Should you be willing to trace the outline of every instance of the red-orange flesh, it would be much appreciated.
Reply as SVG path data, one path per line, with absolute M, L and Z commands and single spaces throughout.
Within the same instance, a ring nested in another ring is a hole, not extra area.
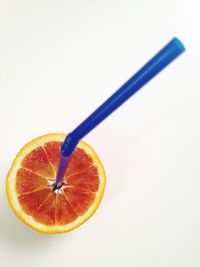
M 65 225 L 75 220 L 86 212 L 92 204 L 94 200 L 99 187 L 99 180 L 98 171 L 91 158 L 83 149 L 77 148 L 76 149 L 71 157 L 67 171 L 66 171 L 61 189 L 52 192 L 54 179 L 55 179 L 57 169 L 60 158 L 60 150 L 61 142 L 47 142 L 43 147 L 41 146 L 33 150 L 23 159 L 21 168 L 18 170 L 16 178 L 16 190 L 20 204 L 25 213 L 32 216 L 36 221 L 46 225 Z

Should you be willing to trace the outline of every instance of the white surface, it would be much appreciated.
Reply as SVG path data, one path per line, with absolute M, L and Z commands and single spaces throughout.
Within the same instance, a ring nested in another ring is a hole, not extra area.
M 199 228 L 200 218 L 199 206 L 200 202 L 200 143 L 199 139 L 200 133 L 200 62 L 199 1 L 161 1 L 155 0 L 147 1 L 118 1 L 110 0 L 92 1 L 30 0 L 24 1 L 0 0 L 0 146 L 1 173 L 0 184 L 0 265 L 4 267 L 85 266 L 145 266 L 158 267 L 163 266 L 200 267 L 200 232 Z M 8 206 L 5 194 L 5 177 L 13 159 L 20 148 L 28 141 L 42 134 L 52 132 L 67 132 L 71 130 L 110 95 L 167 42 L 176 35 L 186 44 L 187 52 L 123 106 L 85 139 L 94 147 L 104 163 L 107 174 L 107 184 L 104 199 L 95 216 L 80 228 L 68 234 L 55 236 L 41 235 L 28 228 L 17 219 Z

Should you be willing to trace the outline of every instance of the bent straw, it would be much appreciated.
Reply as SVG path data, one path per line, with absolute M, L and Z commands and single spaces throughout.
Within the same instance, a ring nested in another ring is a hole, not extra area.
M 179 39 L 174 38 L 163 48 L 149 61 L 134 75 L 123 85 L 110 97 L 98 108 L 77 127 L 72 132 L 67 135 L 61 148 L 61 158 L 57 174 L 55 185 L 55 189 L 60 188 L 62 184 L 63 177 L 68 165 L 70 157 L 77 145 L 80 140 L 91 131 L 106 118 L 121 105 L 133 95 L 148 82 L 154 77 L 163 69 L 183 52 L 186 50 L 183 45 Z

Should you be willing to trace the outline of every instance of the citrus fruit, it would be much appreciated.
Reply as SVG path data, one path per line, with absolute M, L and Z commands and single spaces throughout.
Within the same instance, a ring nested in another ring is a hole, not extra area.
M 23 222 L 39 232 L 46 233 L 60 233 L 67 232 L 77 227 L 83 223 L 93 215 L 99 205 L 103 195 L 105 184 L 105 174 L 104 169 L 98 157 L 92 148 L 84 142 L 80 141 L 77 147 L 71 156 L 69 164 L 64 176 L 62 188 L 53 191 L 53 184 L 55 180 L 57 170 L 60 157 L 60 148 L 65 137 L 65 134 L 56 134 L 48 134 L 37 138 L 28 143 L 20 150 L 13 163 L 7 176 L 6 185 L 7 197 L 10 204 L 15 213 Z

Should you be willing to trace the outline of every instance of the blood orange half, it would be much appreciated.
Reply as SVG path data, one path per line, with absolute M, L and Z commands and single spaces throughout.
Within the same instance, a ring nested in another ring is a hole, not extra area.
M 7 176 L 6 188 L 8 200 L 15 213 L 21 220 L 32 228 L 43 233 L 60 233 L 67 232 L 77 227 L 83 223 L 93 215 L 99 205 L 103 195 L 105 184 L 105 174 L 103 166 L 95 152 L 89 145 L 81 140 L 71 157 L 68 168 L 65 174 L 62 188 L 52 191 L 60 156 L 60 148 L 65 136 L 64 134 L 48 134 L 35 139 L 23 147 L 19 152 L 15 159 Z

